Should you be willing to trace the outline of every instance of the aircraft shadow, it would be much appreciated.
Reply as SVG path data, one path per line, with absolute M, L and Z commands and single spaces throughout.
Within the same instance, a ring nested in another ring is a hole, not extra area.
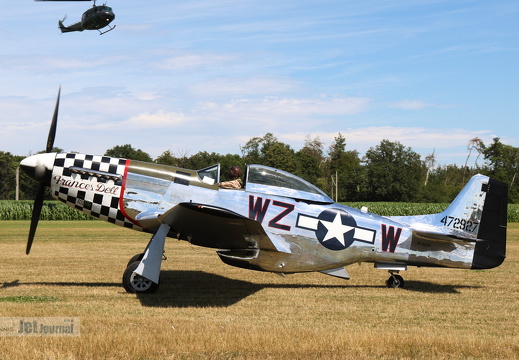
M 336 288 L 346 289 L 357 288 L 385 288 L 385 284 L 377 285 L 351 285 L 347 284 L 341 285 L 291 284 L 265 284 L 233 279 L 201 271 L 174 271 L 161 271 L 161 283 L 157 292 L 153 294 L 142 294 L 137 296 L 143 306 L 154 307 L 228 307 L 265 288 L 284 289 L 325 288 L 329 289 Z M 472 286 L 445 285 L 419 281 L 407 281 L 405 289 L 396 289 L 398 290 L 428 293 L 450 293 L 455 294 L 460 293 L 459 289 L 468 288 L 479 288 Z
M 150 307 L 229 307 L 263 289 L 268 288 L 290 289 L 319 288 L 331 289 L 336 288 L 346 289 L 357 288 L 385 288 L 384 284 L 376 285 L 352 285 L 348 284 L 340 285 L 292 284 L 265 284 L 233 279 L 201 271 L 163 270 L 161 274 L 161 282 L 158 291 L 153 294 L 142 294 L 136 295 L 143 306 Z M 421 281 L 414 281 L 408 280 L 404 289 L 396 289 L 394 290 L 430 293 L 450 293 L 455 294 L 460 293 L 459 289 L 470 288 L 480 288 L 480 286 L 452 285 L 438 284 Z M 24 283 L 17 280 L 0 284 L 0 289 L 28 285 L 70 286 L 83 287 L 122 287 L 121 283 L 85 282 L 30 282 Z
M 15 280 L 11 282 L 5 282 L 0 285 L 0 289 L 5 288 L 21 286 L 26 285 L 39 285 L 60 286 L 65 286 L 88 287 L 116 287 L 121 286 L 121 283 L 95 282 L 20 282 L 19 280 Z
M 217 275 L 200 271 L 166 271 L 162 270 L 160 277 L 160 285 L 158 291 L 153 294 L 139 294 L 137 296 L 143 306 L 156 307 L 227 307 L 234 304 L 264 288 L 263 284 L 257 284 L 245 281 L 232 279 Z
M 439 284 L 421 281 L 414 281 L 408 280 L 405 284 L 404 290 L 409 291 L 428 293 L 460 293 L 459 289 L 472 289 L 481 288 L 481 286 L 458 285 L 446 284 Z

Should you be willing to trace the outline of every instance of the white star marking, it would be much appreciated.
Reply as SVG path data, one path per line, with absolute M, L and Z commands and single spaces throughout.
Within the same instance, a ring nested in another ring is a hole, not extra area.
M 354 227 L 348 226 L 343 224 L 341 220 L 340 212 L 337 212 L 333 222 L 326 221 L 320 220 L 321 222 L 328 230 L 326 235 L 322 241 L 323 242 L 336 238 L 345 247 L 344 234 L 355 229 Z

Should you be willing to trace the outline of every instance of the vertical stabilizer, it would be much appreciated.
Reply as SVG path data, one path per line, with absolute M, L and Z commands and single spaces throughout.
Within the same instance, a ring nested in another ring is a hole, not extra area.
M 507 209 L 508 187 L 506 183 L 489 178 L 488 184 L 483 185 L 483 189 L 486 193 L 477 239 L 472 266 L 473 269 L 486 269 L 499 266 L 504 260 L 506 256 L 506 238 L 507 216 Z
M 475 175 L 471 179 L 445 211 L 440 214 L 442 218 L 441 222 L 452 231 L 451 235 L 473 239 L 476 243 L 471 269 L 486 269 L 499 266 L 505 260 L 506 246 L 507 207 L 508 187 L 506 183 L 481 175 Z

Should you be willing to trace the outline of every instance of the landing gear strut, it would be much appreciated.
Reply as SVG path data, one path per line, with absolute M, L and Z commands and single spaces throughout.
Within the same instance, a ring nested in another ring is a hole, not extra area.
M 393 270 L 389 270 L 390 275 L 391 275 L 386 282 L 386 286 L 389 288 L 403 288 L 404 286 L 404 280 L 402 276 L 398 275 L 398 271 Z
M 144 253 L 138 254 L 131 258 L 125 271 L 122 280 L 123 286 L 127 292 L 139 294 L 155 292 L 158 289 L 159 283 L 161 264 L 163 257 L 165 240 L 170 228 L 169 224 L 163 223 L 152 237 Z

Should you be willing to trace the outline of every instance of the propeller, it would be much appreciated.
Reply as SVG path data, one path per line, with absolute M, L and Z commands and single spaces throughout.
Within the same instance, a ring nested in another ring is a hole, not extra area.
M 34 167 L 35 179 L 39 181 L 38 191 L 34 203 L 29 234 L 26 251 L 27 256 L 30 252 L 41 213 L 45 192 L 45 187 L 50 184 L 45 181 L 45 176 L 46 168 L 40 164 L 35 164 Z M 53 147 L 56 131 L 58 114 L 61 88 L 60 86 L 58 93 L 53 117 L 51 123 L 45 151 L 46 153 L 50 153 Z

